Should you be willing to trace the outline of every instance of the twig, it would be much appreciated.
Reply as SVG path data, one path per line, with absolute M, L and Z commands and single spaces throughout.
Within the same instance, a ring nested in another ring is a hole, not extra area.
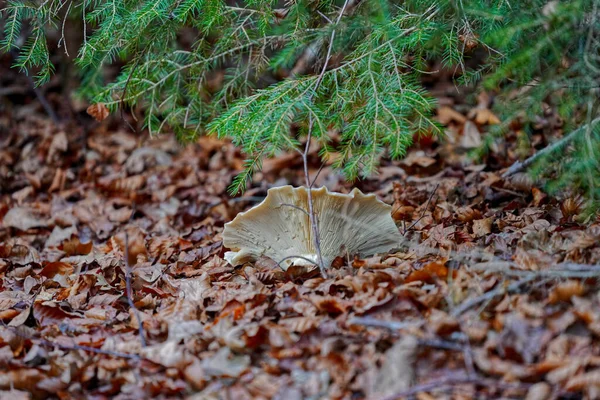
M 449 374 L 451 375 L 438 379 L 431 380 L 422 384 L 416 385 L 406 390 L 394 394 L 384 398 L 384 400 L 393 400 L 405 398 L 416 395 L 421 392 L 426 392 L 446 387 L 450 388 L 457 385 L 466 384 L 475 384 L 481 386 L 487 386 L 511 389 L 520 388 L 528 388 L 531 384 L 517 383 L 512 383 L 500 382 L 478 376 L 466 376 L 462 374 Z
M 424 208 L 419 218 L 411 224 L 408 228 L 404 229 L 403 234 L 403 236 L 415 226 L 418 222 L 424 218 L 425 213 L 427 210 L 431 201 L 433 196 L 439 187 L 439 182 L 435 187 L 433 191 L 432 191 Z
M 35 83 L 29 74 L 24 74 L 29 83 L 32 90 L 36 96 L 38 100 L 48 115 L 57 126 L 60 122 L 60 119 L 40 89 L 36 87 Z M 14 59 L 18 58 L 18 54 L 14 49 L 10 52 Z
M 319 264 L 314 261 L 302 256 L 298 256 L 294 255 L 292 256 L 288 256 L 284 258 L 276 264 L 282 269 L 283 269 L 280 264 L 289 259 L 297 258 L 302 259 L 318 267 L 319 267 Z
M 459 316 L 468 310 L 481 304 L 491 300 L 495 297 L 505 294 L 508 294 L 516 292 L 521 289 L 522 286 L 536 279 L 536 276 L 530 276 L 525 278 L 511 284 L 506 287 L 502 286 L 494 290 L 487 292 L 480 296 L 473 298 L 471 298 L 464 302 L 454 309 L 452 311 L 450 315 L 454 317 L 458 317 Z
M 129 263 L 129 253 L 128 238 L 128 234 L 125 230 L 125 249 L 124 254 L 126 270 L 125 272 L 126 282 L 126 288 L 127 298 L 129 305 L 130 309 L 134 314 L 138 322 L 138 331 L 142 347 L 146 347 L 146 342 L 142 319 L 141 320 L 140 314 L 135 305 L 133 301 L 132 287 L 131 282 L 131 267 Z
M 427 321 L 410 322 L 388 321 L 378 319 L 371 317 L 354 317 L 350 319 L 346 322 L 350 325 L 360 325 L 373 327 L 384 328 L 391 330 L 401 330 L 411 328 L 417 328 L 423 326 Z
M 79 350 L 93 353 L 115 357 L 128 359 L 135 360 L 139 360 L 142 358 L 138 355 L 112 351 L 93 348 L 93 347 L 78 345 L 64 345 L 42 339 L 40 339 L 40 343 L 45 346 L 52 347 L 50 346 L 61 348 L 59 349 L 70 351 L 75 350 Z
M 36 338 L 32 336 L 26 335 L 19 331 L 16 327 L 8 326 L 1 320 L 3 327 L 11 331 L 16 335 L 22 338 L 33 342 L 38 341 L 42 346 L 59 348 L 63 350 L 70 351 L 79 350 L 98 354 L 121 358 L 136 360 L 140 360 L 142 357 L 138 355 L 94 348 L 89 346 L 84 346 L 75 344 L 71 345 L 66 345 L 57 343 L 41 338 Z
M 286 206 L 291 207 L 300 211 L 309 216 L 311 215 L 307 212 L 307 211 L 300 207 L 292 204 L 287 203 L 283 203 L 279 205 L 281 206 L 275 207 L 278 208 L 284 206 Z
M 311 184 L 309 188 L 310 188 L 311 190 L 315 183 L 323 169 L 326 163 L 322 162 L 320 167 L 317 172 L 317 173 L 313 179 Z
M 596 278 L 600 277 L 600 265 L 590 265 L 571 263 L 562 263 L 557 265 L 550 269 L 534 271 L 528 270 L 510 269 L 516 264 L 509 262 L 497 261 L 495 262 L 488 262 L 478 263 L 470 266 L 471 269 L 480 271 L 491 272 L 499 272 L 506 276 L 523 277 L 527 277 L 550 278 L 554 277 L 559 278 L 568 278 L 581 279 Z
M 563 148 L 579 134 L 589 127 L 594 125 L 600 121 L 600 116 L 587 124 L 583 125 L 554 143 L 539 151 L 532 156 L 523 161 L 517 161 L 512 165 L 502 174 L 502 178 L 507 178 L 526 169 L 533 164 L 539 159 L 545 156 L 555 152 Z
M 318 255 L 319 267 L 322 277 L 327 279 L 327 276 L 321 250 L 320 237 L 317 217 L 314 211 L 312 193 L 312 185 L 310 179 L 308 168 L 308 157 L 312 135 L 314 120 L 312 114 L 309 115 L 309 124 L 304 152 L 301 153 L 304 166 L 304 173 L 308 196 L 309 217 L 313 233 L 315 249 Z M 336 32 L 333 28 L 330 38 L 330 40 L 324 64 L 318 77 L 312 92 L 309 96 L 309 101 L 312 101 L 314 95 L 317 91 L 322 81 L 330 60 Z M 339 23 L 350 0 L 345 0 L 344 4 L 341 9 L 335 22 L 336 26 Z

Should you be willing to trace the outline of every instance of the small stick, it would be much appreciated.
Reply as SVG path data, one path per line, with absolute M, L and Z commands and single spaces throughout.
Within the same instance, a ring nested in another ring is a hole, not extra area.
M 462 374 L 449 374 L 451 375 L 438 379 L 431 380 L 422 384 L 416 385 L 406 390 L 396 393 L 384 398 L 384 400 L 393 400 L 411 397 L 421 392 L 426 392 L 434 390 L 438 390 L 445 387 L 450 388 L 457 385 L 466 384 L 474 384 L 482 386 L 488 386 L 509 389 L 521 388 L 525 389 L 531 386 L 530 384 L 520 383 L 512 383 L 500 382 L 478 376 L 466 376 Z
M 417 328 L 423 326 L 427 321 L 410 322 L 388 321 L 378 319 L 371 317 L 352 317 L 347 323 L 351 325 L 360 325 L 374 327 L 385 328 L 391 330 L 401 330 L 411 328 Z
M 306 261 L 311 263 L 316 266 L 319 267 L 319 264 L 308 258 L 302 256 L 298 256 L 292 255 L 294 256 L 288 256 L 284 258 L 279 262 L 276 264 L 282 269 L 283 269 L 280 264 L 289 259 L 296 258 L 302 259 Z
M 292 204 L 287 203 L 283 203 L 279 205 L 281 206 L 275 207 L 278 208 L 284 206 L 292 207 L 293 208 L 298 210 L 302 212 L 308 216 L 310 217 L 310 215 L 307 211 L 300 207 Z
M 411 224 L 408 228 L 404 229 L 403 234 L 403 236 L 415 226 L 419 221 L 423 219 L 431 201 L 433 196 L 439 187 L 439 182 L 435 187 L 433 191 L 432 191 L 424 208 L 419 218 Z
M 554 143 L 539 151 L 530 157 L 523 161 L 517 161 L 513 164 L 502 174 L 502 178 L 507 178 L 526 169 L 533 164 L 539 159 L 547 155 L 557 151 L 563 148 L 579 134 L 589 127 L 594 125 L 600 121 L 600 116 L 587 124 L 583 125 Z
M 37 338 L 21 333 L 16 327 L 8 326 L 2 321 L 0 321 L 5 329 L 12 331 L 16 335 L 24 339 L 33 341 L 39 341 L 39 344 L 46 347 L 56 347 L 68 351 L 79 350 L 98 354 L 135 360 L 139 360 L 143 358 L 138 355 L 99 349 L 88 346 L 79 345 L 75 344 L 71 345 L 66 345 L 57 343 L 41 338 Z
M 133 299 L 131 280 L 131 267 L 129 263 L 129 253 L 128 238 L 128 234 L 129 233 L 125 232 L 125 252 L 124 252 L 126 271 L 125 270 L 126 284 L 126 290 L 127 298 L 129 305 L 130 309 L 134 314 L 138 322 L 138 331 L 142 347 L 146 347 L 146 343 L 145 334 L 141 317 L 139 312 L 135 306 Z
M 450 315 L 454 317 L 458 317 L 465 312 L 474 307 L 491 300 L 495 297 L 505 294 L 508 294 L 516 292 L 524 285 L 536 279 L 536 276 L 530 276 L 518 281 L 511 284 L 506 287 L 500 287 L 494 290 L 487 292 L 482 295 L 468 300 L 462 303 L 452 311 Z
M 38 100 L 48 115 L 57 126 L 60 122 L 60 119 L 42 92 L 35 84 L 34 80 L 28 74 L 24 74 Z M 14 49 L 10 52 L 15 60 L 18 56 L 18 52 Z
M 313 179 L 313 180 L 309 188 L 312 189 L 316 181 L 319 176 L 325 165 L 325 164 L 326 163 L 322 162 L 320 167 L 317 173 Z
M 74 350 L 79 350 L 88 352 L 120 358 L 135 360 L 139 360 L 142 358 L 138 355 L 112 351 L 93 348 L 93 347 L 78 345 L 64 345 L 45 340 L 46 339 L 40 339 L 40 344 L 50 347 L 51 346 L 57 347 L 63 350 L 71 351 Z
M 512 269 L 513 263 L 500 261 L 501 262 L 486 262 L 474 264 L 470 268 L 477 271 L 494 272 L 507 276 L 520 277 L 530 277 L 549 278 L 553 277 L 560 278 L 585 279 L 596 278 L 600 277 L 600 265 L 590 265 L 567 263 L 558 264 L 550 269 L 535 271 Z
M 310 179 L 308 168 L 308 157 L 312 135 L 312 131 L 314 124 L 314 120 L 312 114 L 309 115 L 309 124 L 304 152 L 301 152 L 304 167 L 304 171 L 306 186 L 308 190 L 308 200 L 309 214 L 314 240 L 315 249 L 317 253 L 319 261 L 319 266 L 322 277 L 326 280 L 327 274 L 323 262 L 317 216 L 314 211 L 312 193 L 312 185 Z M 331 54 L 336 33 L 335 28 L 332 31 L 325 61 L 314 87 L 313 91 L 309 96 L 309 101 L 312 102 L 313 96 L 321 84 L 331 58 Z M 336 26 L 339 23 L 349 3 L 349 0 L 345 0 L 345 1 L 341 9 L 335 22 Z

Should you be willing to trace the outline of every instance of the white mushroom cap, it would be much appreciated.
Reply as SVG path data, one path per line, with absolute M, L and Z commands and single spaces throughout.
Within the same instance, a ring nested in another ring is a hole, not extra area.
M 307 265 L 318 262 L 308 212 L 308 190 L 304 187 L 294 188 L 290 185 L 270 189 L 264 201 L 246 212 L 238 214 L 234 220 L 226 224 L 223 233 L 223 245 L 233 251 L 225 253 L 225 259 L 233 265 L 238 265 L 256 260 L 263 255 L 279 262 L 285 259 L 281 266 L 286 269 L 292 264 Z M 363 257 L 385 252 L 400 246 L 402 238 L 391 216 L 391 207 L 377 199 L 373 194 L 365 195 L 356 188 L 349 194 L 330 192 L 324 187 L 319 189 L 312 189 L 314 210 L 318 218 L 322 256 L 325 267 L 329 267 L 336 257 L 347 254 Z

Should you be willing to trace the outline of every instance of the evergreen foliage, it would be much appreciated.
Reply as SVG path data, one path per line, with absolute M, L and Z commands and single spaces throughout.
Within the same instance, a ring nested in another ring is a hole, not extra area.
M 319 143 L 324 158 L 336 153 L 335 165 L 350 179 L 373 173 L 383 153 L 393 158 L 402 157 L 415 135 L 440 133 L 439 127 L 430 119 L 435 103 L 419 81 L 431 62 L 438 60 L 455 71 L 458 84 L 479 84 L 498 93 L 498 108 L 506 121 L 520 120 L 527 134 L 534 121 L 549 107 L 556 110 L 564 120 L 566 132 L 588 123 L 590 127 L 573 141 L 571 154 L 555 167 L 562 172 L 553 184 L 558 189 L 574 183 L 585 189 L 593 203 L 600 199 L 599 128 L 595 123 L 600 72 L 598 0 L 551 1 L 527 0 L 404 0 L 335 0 L 290 0 L 282 4 L 268 0 L 250 0 L 235 3 L 218 0 L 8 0 L 2 10 L 2 51 L 18 51 L 15 66 L 34 75 L 38 85 L 47 81 L 54 70 L 46 37 L 52 32 L 58 32 L 60 45 L 65 45 L 64 28 L 73 18 L 83 21 L 84 39 L 76 60 L 82 75 L 81 93 L 96 102 L 103 102 L 113 111 L 119 107 L 139 105 L 145 109 L 145 124 L 153 135 L 168 127 L 184 140 L 207 132 L 230 138 L 249 156 L 245 171 L 233 182 L 232 192 L 242 191 L 253 171 L 260 167 L 260 160 L 283 150 L 297 150 L 311 127 L 310 136 Z M 113 64 L 124 65 L 115 79 L 105 80 L 104 67 Z M 485 52 L 478 65 L 467 69 L 468 58 L 476 52 Z M 318 74 L 329 53 L 332 57 L 325 72 Z M 537 172 L 547 171 L 548 161 L 537 164 Z M 488 135 L 488 144 L 495 140 L 495 135 Z M 499 126 L 495 132 L 500 135 L 505 127 Z

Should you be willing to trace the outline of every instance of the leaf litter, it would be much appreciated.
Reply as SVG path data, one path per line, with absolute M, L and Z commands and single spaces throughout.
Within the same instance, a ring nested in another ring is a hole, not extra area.
M 374 193 L 392 208 L 392 215 L 406 243 L 396 251 L 363 259 L 348 254 L 334 259 L 326 280 L 310 265 L 295 265 L 284 271 L 268 257 L 234 267 L 224 260 L 223 225 L 265 198 L 269 187 L 303 183 L 297 158 L 284 153 L 267 164 L 271 167 L 256 175 L 248 192 L 239 198 L 228 198 L 226 187 L 244 160 L 231 144 L 206 137 L 184 148 L 168 137 L 145 139 L 102 124 L 84 136 L 76 129 L 55 129 L 39 115 L 15 121 L 3 135 L 0 210 L 0 398 L 233 398 L 237 399 L 370 398 L 528 398 L 600 398 L 600 298 L 597 293 L 600 270 L 600 220 L 581 220 L 582 200 L 576 196 L 551 197 L 523 174 L 503 180 L 500 169 L 508 166 L 505 155 L 514 142 L 499 143 L 482 165 L 470 162 L 466 151 L 479 145 L 485 127 L 499 122 L 489 109 L 489 98 L 481 94 L 477 107 L 462 114 L 447 100 L 438 113 L 452 140 L 419 143 L 403 162 L 384 161 L 380 176 L 356 183 L 364 193 Z M 353 187 L 331 171 L 325 180 L 330 190 L 348 193 Z M 130 265 L 134 310 L 127 304 L 125 252 Z M 102 120 L 104 107 L 95 104 L 92 114 Z M 140 341 L 139 317 L 147 347 Z M 320 165 L 311 165 L 313 177 Z

